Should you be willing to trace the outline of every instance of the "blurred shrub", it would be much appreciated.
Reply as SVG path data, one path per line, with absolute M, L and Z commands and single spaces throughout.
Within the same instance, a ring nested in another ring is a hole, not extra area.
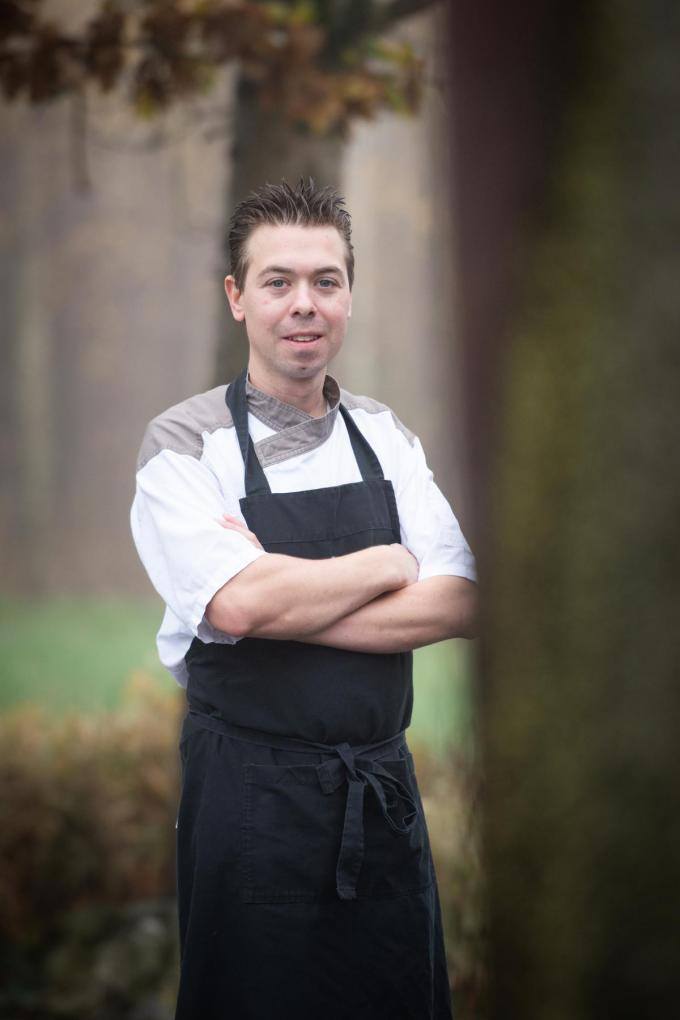
M 171 1001 L 176 961 L 174 830 L 179 780 L 175 743 L 182 698 L 163 691 L 154 680 L 139 674 L 132 678 L 121 709 L 111 715 L 50 718 L 38 707 L 17 708 L 0 717 L 0 947 L 2 951 L 0 1009 L 5 1017 L 94 1016 L 98 1018 L 132 1016 L 131 1007 L 153 993 Z M 161 1015 L 148 1008 L 145 1017 Z
M 167 1020 L 172 1016 L 177 975 L 174 826 L 179 792 L 177 730 L 184 703 L 179 693 L 168 693 L 152 678 L 137 673 L 129 684 L 122 707 L 109 715 L 51 716 L 36 706 L 17 708 L 0 716 L 0 988 L 0 1016 L 18 1020 L 86 1020 Z M 420 747 L 414 749 L 439 881 L 457 1020 L 480 1020 L 479 1004 L 483 981 L 482 952 L 483 927 L 481 874 L 475 797 L 477 773 L 466 757 L 447 758 Z
M 485 913 L 479 805 L 480 771 L 472 758 L 460 753 L 434 754 L 424 746 L 411 744 L 435 863 L 441 901 L 449 972 L 456 1020 L 480 1020 L 484 1015 L 485 967 Z

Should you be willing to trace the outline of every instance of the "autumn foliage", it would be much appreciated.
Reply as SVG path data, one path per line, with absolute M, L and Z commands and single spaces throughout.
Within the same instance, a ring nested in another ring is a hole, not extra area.
M 372 117 L 381 107 L 412 112 L 419 103 L 423 64 L 409 45 L 384 41 L 382 35 L 392 22 L 429 5 L 432 0 L 395 0 L 391 3 L 258 2 L 254 0 L 105 0 L 85 9 L 94 11 L 89 20 L 72 29 L 51 19 L 44 0 L 6 0 L 0 11 L 0 85 L 7 101 L 23 97 L 36 104 L 65 95 L 83 96 L 90 87 L 106 92 L 120 88 L 139 115 L 150 118 L 176 101 L 208 92 L 220 67 L 236 61 L 241 78 L 253 86 L 264 109 L 274 107 L 288 121 L 321 134 L 344 131 L 353 117 Z

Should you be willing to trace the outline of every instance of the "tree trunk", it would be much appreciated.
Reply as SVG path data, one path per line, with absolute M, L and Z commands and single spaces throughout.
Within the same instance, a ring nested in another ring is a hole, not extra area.
M 38 596 L 49 589 L 52 576 L 49 545 L 54 523 L 57 481 L 54 471 L 55 435 L 52 378 L 55 366 L 54 332 L 49 309 L 51 247 L 54 234 L 40 233 L 41 203 L 50 191 L 51 177 L 35 138 L 41 126 L 35 111 L 30 111 L 28 128 L 24 127 L 21 109 L 7 115 L 7 133 L 19 150 L 18 165 L 8 172 L 1 188 L 12 214 L 8 219 L 7 237 L 16 234 L 11 258 L 7 258 L 0 281 L 0 296 L 4 299 L 2 329 L 3 381 L 2 390 L 4 427 L 2 448 L 7 487 L 0 503 L 0 527 L 5 545 L 2 568 L 4 589 Z
M 680 12 L 669 0 L 627 0 L 615 7 L 599 2 L 556 13 L 550 46 L 568 35 L 579 44 L 571 55 L 560 136 L 554 139 L 546 200 L 523 264 L 521 309 L 512 317 L 497 387 L 499 415 L 479 501 L 488 525 L 483 565 L 486 617 L 480 684 L 486 782 L 486 852 L 491 930 L 491 1019 L 578 1020 L 672 1016 L 680 997 L 680 745 L 678 741 L 680 636 L 676 609 L 680 603 L 680 493 L 677 440 L 680 430 L 680 311 L 678 225 L 680 221 L 677 36 Z M 470 64 L 476 63 L 475 91 L 511 110 L 515 97 L 497 77 L 484 42 L 475 54 L 467 39 Z M 486 3 L 486 23 L 498 27 L 499 3 Z M 496 41 L 504 55 L 513 44 L 511 32 Z M 459 107 L 469 105 L 471 94 L 458 94 Z
M 252 86 L 242 79 L 237 85 L 235 101 L 233 161 L 228 200 L 228 213 L 255 188 L 265 183 L 279 183 L 283 177 L 293 184 L 301 177 L 312 176 L 319 186 L 331 185 L 337 187 L 341 181 L 344 140 L 338 135 L 317 135 L 293 126 L 283 120 L 280 113 L 261 110 Z M 225 299 L 216 358 L 215 384 L 220 384 L 234 378 L 246 364 L 248 351 L 245 327 L 233 321 Z M 225 228 L 225 276 L 229 262 L 227 236 L 228 224 Z

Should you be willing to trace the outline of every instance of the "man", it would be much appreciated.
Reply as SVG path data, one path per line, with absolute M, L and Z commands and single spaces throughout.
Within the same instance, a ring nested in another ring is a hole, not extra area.
M 354 264 L 349 215 L 335 192 L 302 182 L 261 188 L 235 209 L 230 236 L 231 271 L 224 283 L 232 314 L 246 326 L 250 349 L 248 368 L 237 380 L 174 406 L 149 424 L 140 455 L 132 528 L 141 559 L 167 607 L 158 640 L 161 659 L 187 689 L 189 710 L 180 743 L 184 779 L 178 822 L 178 884 L 182 959 L 177 1011 L 178 1020 L 447 1019 L 450 1009 L 438 899 L 423 812 L 404 732 L 412 715 L 411 650 L 419 645 L 473 633 L 475 611 L 474 564 L 449 505 L 431 480 L 420 444 L 381 403 L 340 391 L 325 369 L 342 344 L 350 314 Z

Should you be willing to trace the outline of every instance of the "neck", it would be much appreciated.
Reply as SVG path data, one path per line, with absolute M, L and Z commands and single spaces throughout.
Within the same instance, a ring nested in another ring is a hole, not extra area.
M 299 409 L 313 417 L 323 417 L 326 413 L 326 401 L 323 391 L 325 376 L 325 371 L 314 377 L 297 380 L 270 380 L 257 369 L 249 364 L 248 377 L 252 385 L 263 392 L 283 402 Z

